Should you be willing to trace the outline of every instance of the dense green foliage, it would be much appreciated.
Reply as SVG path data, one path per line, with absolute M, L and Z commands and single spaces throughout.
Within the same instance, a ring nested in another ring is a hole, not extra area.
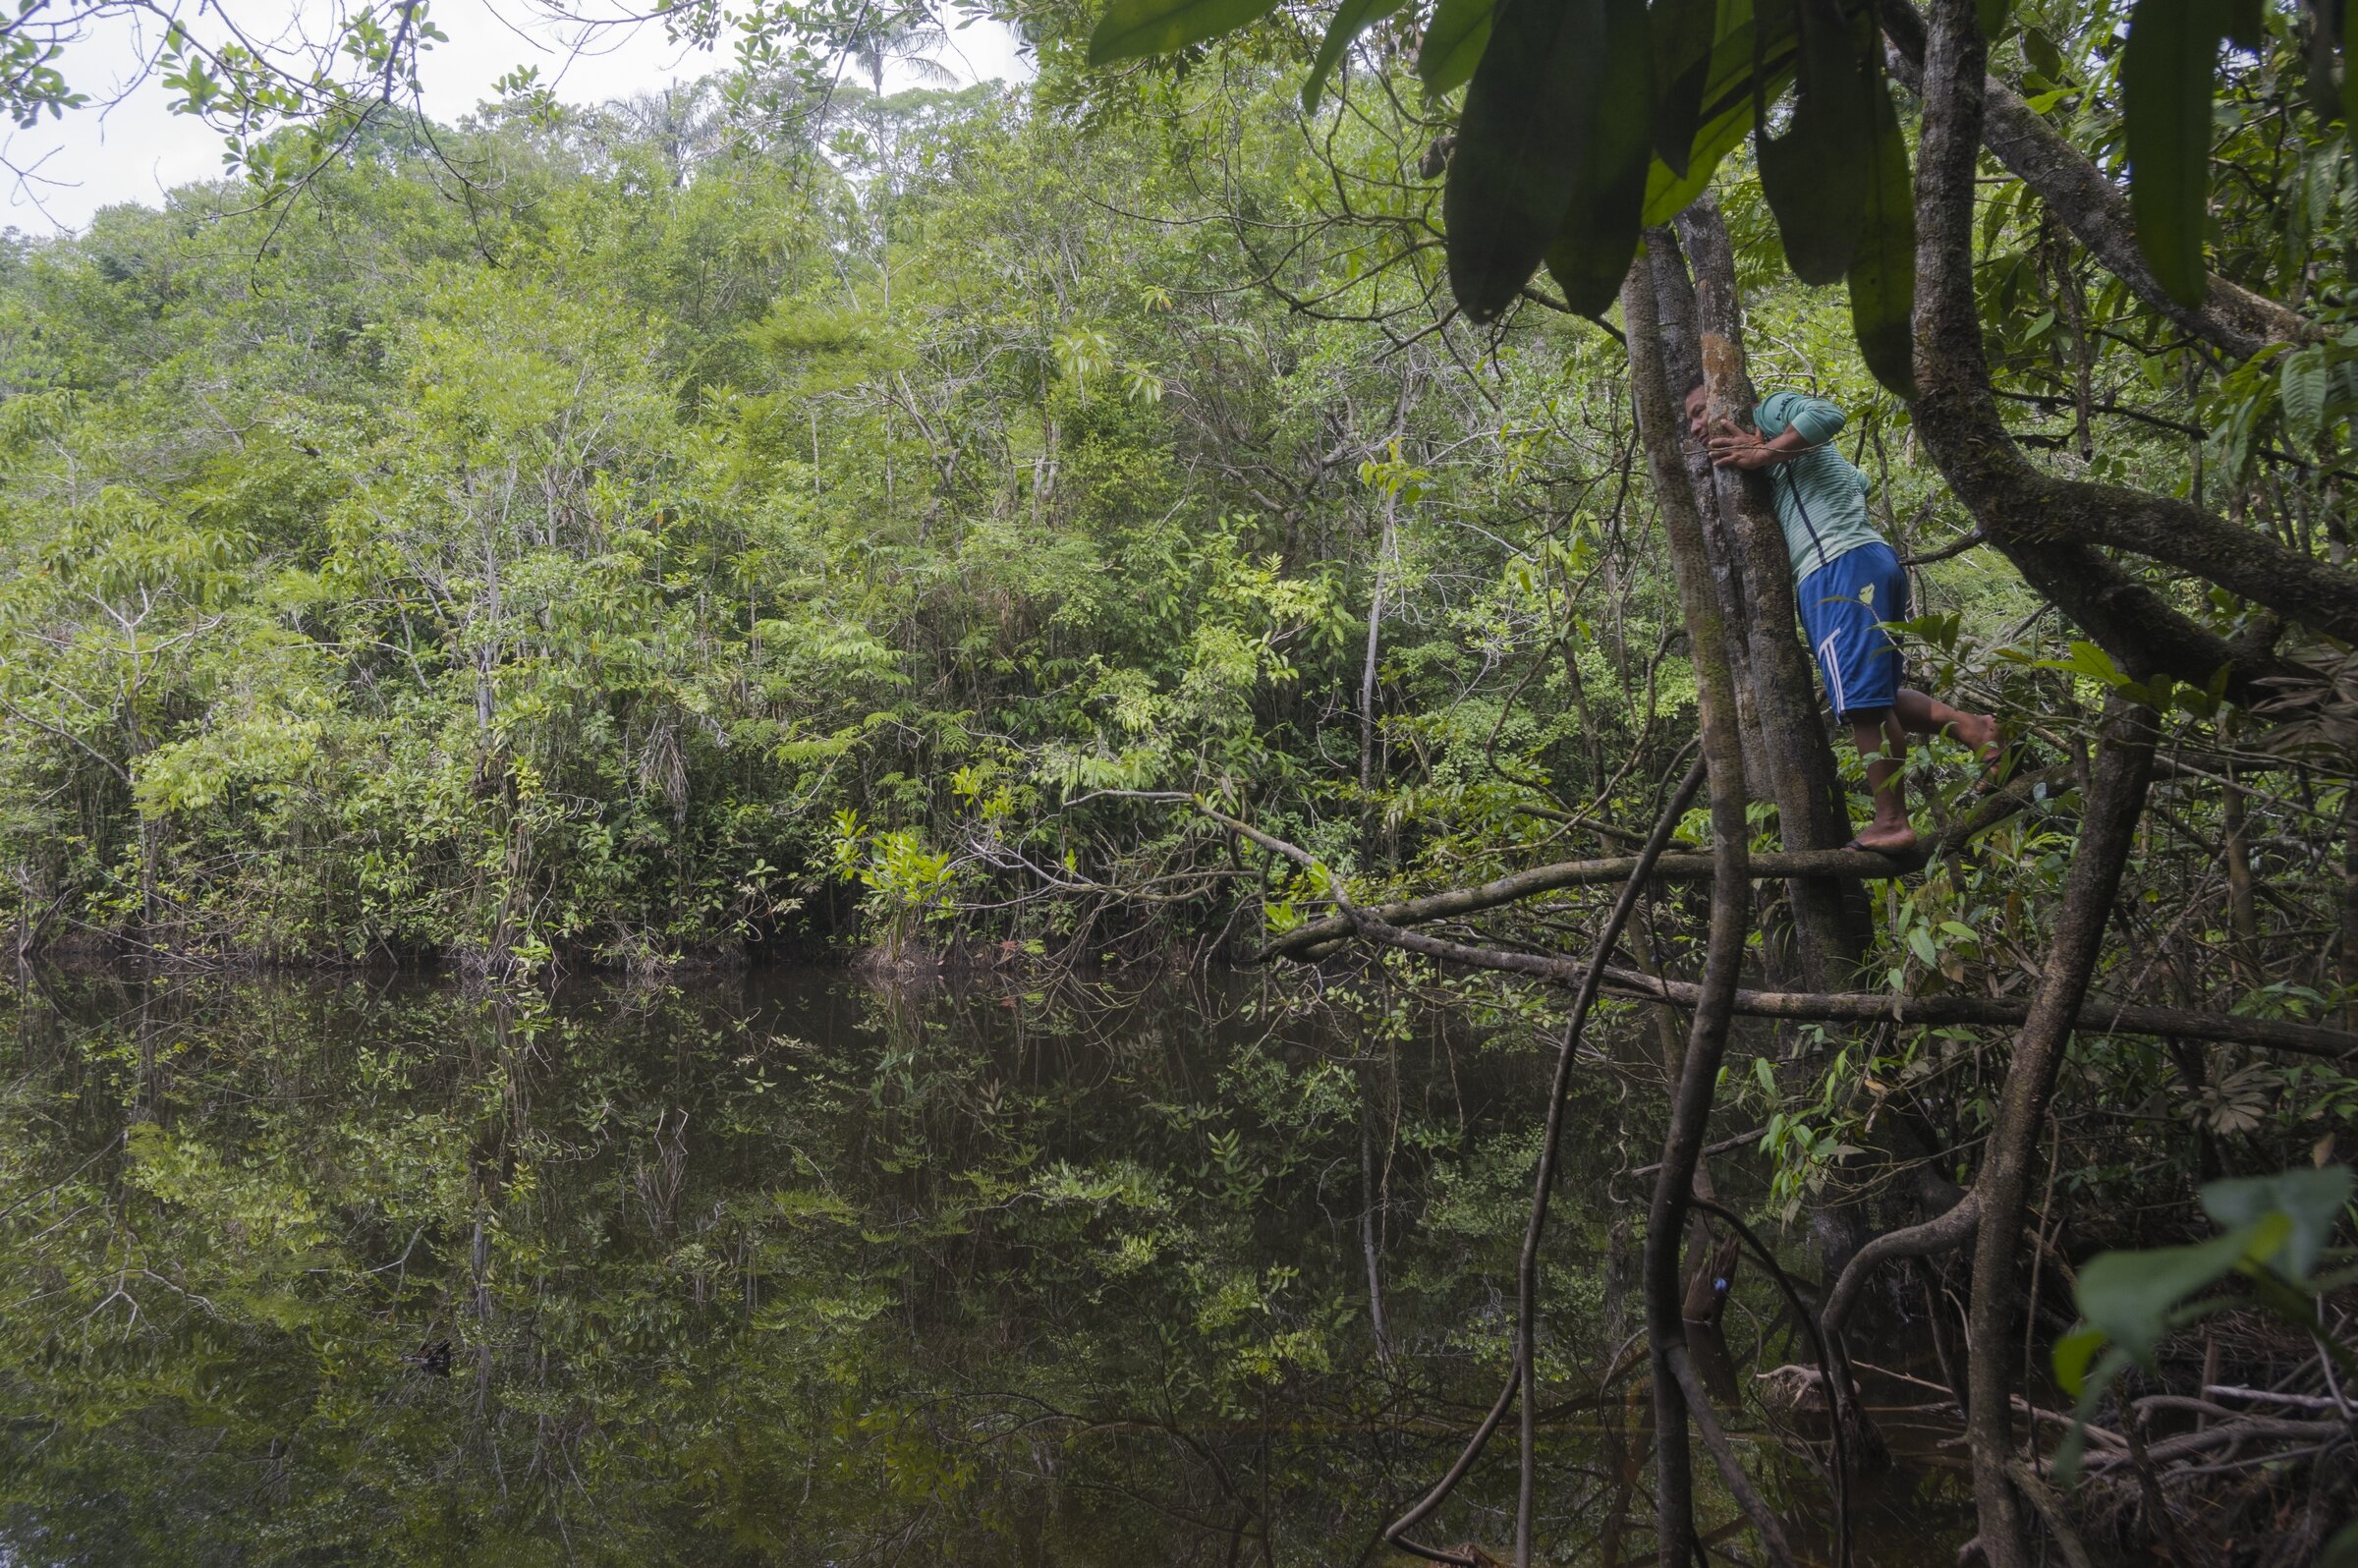
M 473 184 L 395 137 L 284 210 L 247 211 L 233 188 L 182 192 L 170 211 L 109 210 L 84 240 L 19 244 L 1 280 L 9 381 L 0 607 L 1 853 L 22 930 L 112 930 L 171 948 L 307 957 L 447 953 L 495 971 L 565 955 L 630 963 L 785 933 L 905 942 L 963 906 L 965 934 L 1080 953 L 1219 931 L 1250 885 L 1214 830 L 1101 791 L 1206 789 L 1250 802 L 1342 863 L 1431 853 L 1448 865 L 1514 854 L 1651 778 L 1630 759 L 1678 750 L 1686 686 L 1609 337 L 1584 325 L 1527 324 L 1487 364 L 1462 326 L 1417 341 L 1390 320 L 1310 319 L 1236 282 L 1262 225 L 1320 222 L 1323 192 L 1278 88 L 1193 131 L 1082 134 L 988 90 L 870 100 L 849 93 L 824 151 L 711 89 L 544 128 L 518 114 L 448 142 Z M 1795 297 L 1793 369 L 1858 400 L 1862 445 L 1903 517 L 1923 492 L 1829 343 L 1839 315 Z M 1350 236 L 1273 262 L 1281 283 L 1359 313 L 1417 302 Z M 1362 706 L 1372 606 L 1379 621 L 1374 706 Z
M 466 200 L 422 146 L 392 139 L 288 211 L 245 212 L 234 190 L 183 192 L 170 212 L 108 211 L 85 240 L 19 245 L 7 267 L 6 593 L 0 655 L 8 811 L 0 844 L 21 908 L 177 945 L 298 956 L 448 951 L 496 969 L 563 950 L 628 960 L 845 922 L 837 870 L 851 868 L 891 938 L 960 895 L 1086 883 L 1168 862 L 1187 916 L 1219 911 L 1218 868 L 1157 828 L 1159 808 L 1061 809 L 1076 789 L 1223 786 L 1352 815 L 1359 664 L 1372 575 L 1414 618 L 1383 651 L 1429 787 L 1479 795 L 1498 700 L 1447 700 L 1498 681 L 1499 656 L 1554 636 L 1541 621 L 1596 548 L 1578 502 L 1628 461 L 1610 412 L 1564 393 L 1557 367 L 1602 343 L 1548 333 L 1499 420 L 1451 367 L 1456 396 L 1425 397 L 1432 356 L 1382 362 L 1369 329 L 1299 321 L 1226 285 L 1239 262 L 1219 229 L 1130 219 L 1121 206 L 1185 207 L 1188 186 L 1145 145 L 1079 152 L 1075 134 L 985 91 L 863 103 L 835 128 L 833 155 L 737 124 L 702 91 L 544 132 L 520 119 L 469 139 Z M 1580 649 L 1606 719 L 1582 745 L 1628 733 L 1650 623 Z M 1093 940 L 1071 898 L 1055 913 L 985 920 L 990 935 Z M 1518 721 L 1517 750 L 1549 743 L 1560 700 Z M 1416 471 L 1416 453 L 1453 445 L 1444 486 Z

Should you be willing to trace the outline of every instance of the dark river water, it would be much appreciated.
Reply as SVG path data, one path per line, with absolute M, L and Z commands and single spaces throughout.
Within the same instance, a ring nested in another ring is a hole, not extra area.
M 0 1564 L 520 1563 L 1169 1565 L 1384 1563 L 1376 1530 L 1445 1468 L 1502 1376 L 1544 1063 L 1513 1018 L 1436 1017 L 1341 998 L 1314 1014 L 1279 1009 L 1253 977 L 1150 982 L 869 981 L 843 971 L 774 971 L 499 992 L 419 978 L 167 977 L 43 972 L 1 985 L 0 1207 Z M 1656 1127 L 1626 1071 L 1585 1074 L 1546 1265 L 1539 1537 L 1551 1563 L 1652 1560 L 1643 1371 L 1614 1379 L 1637 1320 L 1625 1286 Z M 1952 1465 L 1910 1464 L 1864 1488 L 1855 1517 L 1861 1564 L 1949 1561 L 1963 1486 Z M 1425 1533 L 1436 1542 L 1510 1539 L 1512 1433 Z M 1756 1413 L 1734 1415 L 1806 1553 L 1828 1560 L 1820 1483 L 1762 1432 Z M 1748 1279 L 1727 1318 L 1739 1366 L 1797 1359 L 1773 1292 Z

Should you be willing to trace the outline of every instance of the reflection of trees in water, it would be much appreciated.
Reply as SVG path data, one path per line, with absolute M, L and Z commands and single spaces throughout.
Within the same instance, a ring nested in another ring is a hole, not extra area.
M 377 981 L 59 979 L 18 999 L 0 1173 L 0 1406 L 18 1436 L 5 1467 L 5 1539 L 28 1560 L 206 1561 L 394 1555 L 429 1559 L 876 1561 L 1345 1561 L 1470 1423 L 1496 1372 L 1531 1135 L 1503 1112 L 1529 1096 L 1530 1059 L 1409 1017 L 1365 1030 L 1270 1024 L 1245 982 L 864 985 L 803 976 L 684 981 L 672 991 L 545 995 Z M 1590 1395 L 1627 1325 L 1603 1259 L 1604 1215 L 1575 1213 L 1548 1264 L 1549 1512 L 1643 1512 L 1622 1399 Z M 1461 1534 L 1495 1537 L 1499 1494 L 1479 1483 L 1455 1517 Z M 1368 1317 L 1379 1292 L 1388 1357 L 1377 1356 Z

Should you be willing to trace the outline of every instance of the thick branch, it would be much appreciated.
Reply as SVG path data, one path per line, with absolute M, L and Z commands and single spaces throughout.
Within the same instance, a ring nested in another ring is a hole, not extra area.
M 1961 849 L 1967 841 L 2027 807 L 2040 785 L 2057 786 L 2069 772 L 2060 767 L 2018 778 L 1981 801 L 1947 830 L 1902 854 L 1834 850 L 1766 853 L 1750 857 L 1751 874 L 1760 879 L 1800 876 L 1875 880 L 1918 870 L 1935 859 Z M 1570 887 L 1612 883 L 1627 877 L 1637 858 L 1622 856 L 1556 863 L 1520 871 L 1482 884 L 1379 905 L 1365 911 L 1391 924 L 1414 925 L 1474 914 Z M 1313 950 L 1348 938 L 1355 928 L 1350 919 L 1340 914 L 1306 923 L 1273 938 L 1254 957 L 1256 962 L 1292 955 L 1322 956 Z M 1712 857 L 1699 853 L 1663 855 L 1651 873 L 1656 881 L 1709 880 Z
M 1992 1353 L 2011 1340 L 2022 1302 L 2015 1256 L 2057 1072 L 2087 991 L 2144 804 L 2151 772 L 2155 730 L 2153 711 L 2115 696 L 2109 700 L 2079 836 L 2038 989 L 2015 1045 L 1975 1190 L 1982 1202 L 1969 1309 L 1971 1343 L 1983 1352 L 1970 1360 L 1968 1436 L 1982 1544 L 1991 1568 L 2026 1568 L 2031 1558 L 2017 1491 L 2006 1468 L 2013 1458 L 2009 1414 L 2013 1365 L 2010 1356 Z M 1957 54 L 1978 58 L 1981 52 L 1970 0 L 1937 0 L 1940 15 L 1972 41 Z M 1943 52 L 1938 31 L 1927 77 L 1935 77 Z
M 1668 1361 L 1683 1345 L 1680 1241 L 1732 1015 L 1730 1004 L 1741 970 L 1750 923 L 1747 812 L 1736 705 L 1724 624 L 1678 441 L 1677 419 L 1663 375 L 1656 299 L 1647 264 L 1632 265 L 1623 290 L 1623 316 L 1628 329 L 1633 399 L 1689 635 L 1696 680 L 1703 755 L 1709 770 L 1714 868 L 1703 980 L 1671 1102 L 1659 1170 L 1651 1200 L 1642 1268 L 1644 1305 L 1655 1376 L 1657 1553 L 1663 1568 L 1686 1568 L 1697 1549 L 1687 1433 L 1688 1403 Z M 1518 1539 L 1519 1560 L 1528 1541 Z
M 1919 239 L 1916 331 L 1920 396 L 1913 419 L 1946 479 L 1991 540 L 2031 582 L 2121 662 L 2140 672 L 2162 671 L 2203 685 L 2224 667 L 2239 700 L 2252 700 L 2259 678 L 2276 671 L 2273 661 L 2240 650 L 2177 611 L 2103 555 L 2099 544 L 2132 549 L 2345 639 L 2358 638 L 2358 578 L 2171 498 L 2055 478 L 2037 470 L 2010 438 L 1996 413 L 1972 277 L 1974 207 L 1986 49 L 1977 37 L 1971 64 L 1941 55 L 1937 34 L 1923 75 L 1925 139 L 1916 167 Z
M 2229 522 L 2177 497 L 2050 476 L 2037 470 L 2008 439 L 1993 443 L 1997 420 L 1993 404 L 1984 404 L 1991 426 L 1970 458 L 1971 467 L 2014 489 L 2012 504 L 2005 507 L 2009 541 L 2017 547 L 2094 543 L 2123 549 L 2174 567 L 2345 641 L 2358 641 L 2358 576 Z
M 1973 1233 L 1979 1219 L 1979 1199 L 1970 1192 L 1951 1208 L 1933 1219 L 1885 1233 L 1859 1250 L 1846 1264 L 1827 1298 L 1820 1316 L 1822 1333 L 1831 1342 L 1839 1340 L 1848 1316 L 1875 1270 L 1888 1260 L 1932 1256 L 1963 1244 Z
M 1787 992 L 1736 989 L 1728 999 L 1732 1013 L 1801 1021 L 1899 1024 L 1904 1027 L 2010 1028 L 2023 1025 L 2035 1012 L 2036 1000 L 1961 995 L 1909 996 L 1883 992 Z M 2113 1036 L 2135 1035 L 2240 1043 L 2296 1054 L 2338 1060 L 2358 1059 L 2358 1033 L 2304 1023 L 2082 999 L 2070 1019 L 2073 1031 Z M 1388 924 L 1361 911 L 1358 934 L 1441 961 L 1565 984 L 1578 984 L 1587 967 L 1582 961 L 1551 955 L 1517 952 L 1437 937 Z M 1602 971 L 1604 990 L 1619 996 L 1694 1008 L 1702 1006 L 1707 987 L 1610 966 Z
M 1469 915 L 1570 887 L 1617 883 L 1628 876 L 1637 857 L 1619 856 L 1551 864 L 1469 887 L 1376 906 L 1368 912 L 1395 924 L 1414 925 Z M 1767 852 L 1750 857 L 1749 874 L 1757 879 L 1809 875 L 1868 880 L 1892 878 L 1922 868 L 1928 858 L 1921 847 L 1894 857 L 1864 851 Z M 1355 927 L 1346 917 L 1335 915 L 1309 922 L 1272 939 L 1255 958 L 1259 961 L 1287 956 L 1349 936 Z M 1713 874 L 1713 857 L 1700 852 L 1663 855 L 1652 869 L 1655 881 L 1709 881 Z
M 2152 272 L 2137 242 L 2128 201 L 2116 184 L 1995 75 L 1986 75 L 1983 141 L 2002 165 L 2025 183 L 2071 235 L 2143 303 L 2186 332 L 2241 362 L 2273 344 L 2318 341 L 2322 330 L 2292 310 L 2214 274 L 2206 303 L 2192 309 L 2171 299 Z M 1881 17 L 1895 74 L 1910 90 L 1921 92 L 1925 38 L 1924 21 L 1910 0 L 1882 0 Z

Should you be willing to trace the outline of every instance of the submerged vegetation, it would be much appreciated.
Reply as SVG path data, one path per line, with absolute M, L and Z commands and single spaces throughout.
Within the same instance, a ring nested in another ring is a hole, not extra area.
M 727 1539 L 744 1559 L 1135 1555 L 1142 1514 L 1082 1528 L 1084 1493 L 1160 1512 L 1159 1561 L 1862 1560 L 2350 1562 L 2358 1553 L 2346 1214 L 2358 1090 L 2358 583 L 2349 570 L 2351 103 L 2330 7 L 1768 5 L 1536 0 L 1310 13 L 1201 0 L 1118 0 L 1102 14 L 1023 8 L 1036 82 L 884 93 L 882 61 L 930 37 L 925 9 L 744 17 L 739 68 L 650 99 L 573 111 L 522 76 L 457 128 L 391 112 L 411 21 L 352 34 L 375 94 L 251 98 L 244 174 L 0 256 L 0 890 L 23 974 L 7 1188 L 5 1414 L 43 1453 L 10 1471 L 9 1552 L 67 1561 L 84 1524 L 148 1555 L 241 1486 L 305 1513 L 256 1556 L 333 1555 L 394 1518 L 412 1555 L 596 1556 Z M 1906 758 L 1920 845 L 1893 858 L 1845 846 L 1867 780 L 1820 712 L 1766 482 L 1711 466 L 1678 411 L 1691 381 L 1737 421 L 1771 387 L 1826 397 L 1910 580 L 1913 680 L 2004 724 L 1997 766 L 1937 742 Z M 681 1019 L 669 1061 L 625 1059 L 705 962 L 823 952 L 1006 970 L 993 999 L 815 1049 Z M 1140 1050 L 1165 1019 L 1127 1011 L 1049 1074 L 984 1044 L 1078 976 L 1132 962 L 1265 966 L 1210 1081 Z M 413 1027 L 332 1013 L 291 1045 L 237 1013 L 253 966 L 395 964 L 455 973 Z M 139 990 L 130 1033 L 43 993 L 45 962 L 101 953 L 222 993 L 181 1012 Z M 467 1395 L 367 1404 L 345 1352 L 410 1361 Z M 560 1024 L 546 985 L 623 973 L 632 1006 Z M 432 1520 L 383 1476 L 339 1507 L 377 1452 L 444 1489 Z M 185 1495 L 161 1469 L 215 1421 L 233 1433 Z M 1169 1460 L 1076 1461 L 1076 1435 L 1151 1435 Z M 711 1191 L 690 1193 L 689 1124 L 720 1133 Z M 92 1489 L 141 1452 L 159 1489 Z M 1872 1523 L 1897 1495 L 1938 1544 Z

